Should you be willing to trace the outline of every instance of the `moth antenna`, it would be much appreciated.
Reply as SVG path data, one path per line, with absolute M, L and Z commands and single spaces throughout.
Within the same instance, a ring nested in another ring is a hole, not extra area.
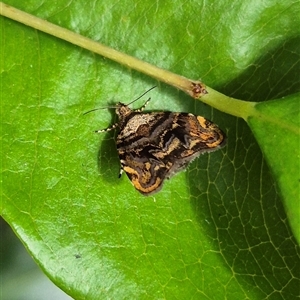
M 113 108 L 117 108 L 117 106 L 109 106 L 105 107 L 95 108 L 84 113 L 82 114 L 85 115 L 92 112 L 103 109 Z M 153 86 L 153 87 L 149 89 L 137 98 L 126 105 L 129 105 L 140 99 L 142 97 L 153 89 L 157 87 L 155 86 Z M 147 102 L 150 100 L 149 98 Z
M 155 86 L 152 87 L 146 91 L 141 95 L 137 98 L 125 105 L 127 105 L 128 106 L 141 98 L 146 94 L 155 88 L 157 87 Z
M 95 108 L 84 113 L 82 114 L 85 115 L 94 111 L 101 110 L 101 109 L 116 108 L 116 106 L 107 106 L 109 107 L 105 107 Z

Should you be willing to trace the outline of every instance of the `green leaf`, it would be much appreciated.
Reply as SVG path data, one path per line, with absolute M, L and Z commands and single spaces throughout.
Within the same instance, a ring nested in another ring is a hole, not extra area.
M 300 209 L 299 205 L 300 195 L 300 155 L 299 151 L 300 141 L 300 119 L 299 94 L 295 94 L 285 99 L 271 101 L 260 103 L 255 106 L 256 113 L 249 118 L 248 122 L 261 147 L 278 183 L 283 196 L 285 206 L 288 218 L 296 238 L 300 241 Z
M 5 18 L 1 17 L 1 59 L 2 153 L 2 191 L 1 214 L 10 225 L 39 265 L 56 284 L 76 299 L 121 299 L 128 298 L 151 299 L 155 298 L 178 299 L 263 299 L 293 299 L 298 295 L 299 277 L 299 249 L 290 229 L 287 217 L 274 180 L 252 132 L 244 121 L 214 110 L 163 84 L 152 92 L 148 110 L 186 111 L 205 116 L 219 125 L 228 135 L 227 147 L 220 151 L 202 156 L 191 164 L 186 171 L 174 176 L 155 197 L 145 197 L 137 193 L 125 176 L 118 180 L 119 162 L 112 132 L 94 136 L 93 130 L 107 127 L 116 120 L 109 111 L 102 110 L 86 116 L 81 115 L 90 108 L 107 106 L 118 101 L 129 102 L 157 83 L 152 79 L 67 43 Z M 269 1 L 263 4 L 247 1 L 235 3 L 222 0 L 216 3 L 171 1 L 145 1 L 135 4 L 129 1 L 89 2 L 79 0 L 55 3 L 32 1 L 8 3 L 35 15 L 161 67 L 190 78 L 201 78 L 204 82 L 227 95 L 245 100 L 274 99 L 297 92 L 300 77 L 295 75 L 299 61 L 299 1 Z
M 280 99 L 260 103 L 243 101 L 229 97 L 212 89 L 207 88 L 208 93 L 200 99 L 204 102 L 233 115 L 241 117 L 247 121 L 261 147 L 263 153 L 276 180 L 284 202 L 289 221 L 295 236 L 299 244 L 300 238 L 300 212 L 299 207 L 300 187 L 299 180 L 300 162 L 299 157 L 300 135 L 299 93 Z

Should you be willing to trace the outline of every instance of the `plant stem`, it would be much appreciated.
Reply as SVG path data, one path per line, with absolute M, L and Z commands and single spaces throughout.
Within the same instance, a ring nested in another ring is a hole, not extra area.
M 198 99 L 200 96 L 202 101 L 220 110 L 235 116 L 241 117 L 246 120 L 252 110 L 253 103 L 234 99 L 217 92 L 198 81 L 189 79 L 166 70 L 157 67 L 146 62 L 126 54 L 94 41 L 81 35 L 61 27 L 10 6 L 0 1 L 0 14 L 6 17 L 51 35 L 69 42 L 73 44 L 86 49 L 124 65 L 175 87 L 185 92 L 191 96 Z

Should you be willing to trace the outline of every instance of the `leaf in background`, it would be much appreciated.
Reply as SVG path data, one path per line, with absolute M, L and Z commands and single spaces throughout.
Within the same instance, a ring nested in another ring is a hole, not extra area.
M 234 299 L 291 298 L 298 296 L 299 274 L 299 250 L 290 230 L 280 197 L 254 137 L 244 121 L 211 109 L 164 85 L 152 92 L 148 110 L 186 111 L 205 116 L 219 125 L 228 135 L 228 146 L 224 150 L 201 156 L 188 169 L 168 181 L 161 192 L 153 197 L 144 197 L 138 194 L 125 176 L 118 180 L 119 163 L 114 142 L 114 132 L 96 136 L 91 131 L 106 127 L 114 121 L 110 113 L 103 111 L 83 117 L 82 113 L 94 107 L 104 106 L 119 101 L 128 102 L 157 83 L 151 79 L 91 53 L 7 19 L 1 18 L 2 37 L 1 54 L 5 59 L 1 60 L 2 140 L 2 191 L 1 214 L 17 234 L 36 261 L 54 282 L 74 298 L 171 298 Z M 291 64 L 293 45 L 289 43 L 299 32 L 298 20 L 299 6 L 298 1 L 270 2 L 264 5 L 246 1 L 236 4 L 226 1 L 215 3 L 189 3 L 180 1 L 132 3 L 128 1 L 95 3 L 79 0 L 75 2 L 62 1 L 58 3 L 30 1 L 22 4 L 12 0 L 7 3 L 144 60 L 190 78 L 201 78 L 204 82 L 228 95 L 245 100 L 272 99 L 287 95 L 295 91 L 297 78 L 286 72 L 279 87 L 275 76 L 284 74 L 284 66 Z M 282 49 L 283 54 L 276 60 L 272 54 Z

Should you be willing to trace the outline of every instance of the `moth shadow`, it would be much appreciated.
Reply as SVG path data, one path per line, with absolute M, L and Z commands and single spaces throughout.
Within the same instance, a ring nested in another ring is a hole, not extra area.
M 99 173 L 105 181 L 112 183 L 119 182 L 119 177 L 120 165 L 117 151 L 116 147 L 115 138 L 116 133 L 113 131 L 109 131 L 104 134 L 104 138 L 101 142 L 98 152 L 97 159 L 97 164 Z

